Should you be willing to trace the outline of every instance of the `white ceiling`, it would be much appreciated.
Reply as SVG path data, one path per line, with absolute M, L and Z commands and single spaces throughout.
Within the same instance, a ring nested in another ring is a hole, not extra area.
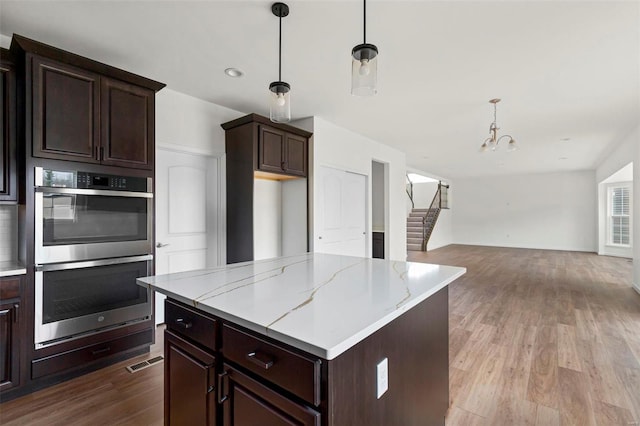
M 367 41 L 379 47 L 379 94 L 371 99 L 350 96 L 350 50 L 362 41 L 362 1 L 290 1 L 291 14 L 283 20 L 283 79 L 292 85 L 292 112 L 294 119 L 316 115 L 406 152 L 408 166 L 448 178 L 517 173 L 593 169 L 604 155 L 640 122 L 640 3 L 636 1 L 613 2 L 551 1 L 368 1 Z M 10 35 L 14 32 L 166 83 L 171 88 L 236 110 L 268 115 L 267 84 L 277 79 L 277 18 L 270 13 L 270 1 L 0 1 L 0 33 Z M 503 98 L 498 107 L 498 126 L 518 140 L 521 149 L 513 153 L 500 152 L 478 153 L 493 116 L 489 98 Z M 231 79 L 222 72 L 226 67 L 238 67 L 246 73 L 242 79 Z

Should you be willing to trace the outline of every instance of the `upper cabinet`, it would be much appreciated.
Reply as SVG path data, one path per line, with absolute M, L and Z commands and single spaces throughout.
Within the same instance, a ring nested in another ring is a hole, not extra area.
M 32 101 L 33 157 L 60 159 L 95 163 L 99 163 L 100 127 L 99 116 L 100 76 L 92 72 L 37 56 L 32 57 Z
M 163 88 L 163 84 L 127 72 L 14 34 L 12 47 L 24 60 L 27 98 L 26 125 L 31 129 L 33 157 L 101 164 L 113 166 L 153 170 L 155 141 L 155 92 Z
M 261 124 L 259 128 L 258 151 L 258 158 L 257 169 L 261 171 L 305 177 L 307 174 L 307 138 L 291 133 L 273 128 L 267 125 Z
M 249 161 L 253 160 L 253 169 L 256 171 L 288 176 L 307 177 L 308 151 L 308 140 L 312 133 L 289 125 L 272 123 L 265 117 L 255 114 L 251 114 L 221 125 L 227 131 L 226 138 L 226 150 L 227 154 L 231 153 L 232 157 L 240 156 L 239 160 Z
M 15 203 L 17 200 L 17 188 L 16 183 L 17 179 L 16 162 L 16 101 L 15 68 L 14 63 L 8 50 L 0 49 L 0 203 L 9 202 Z

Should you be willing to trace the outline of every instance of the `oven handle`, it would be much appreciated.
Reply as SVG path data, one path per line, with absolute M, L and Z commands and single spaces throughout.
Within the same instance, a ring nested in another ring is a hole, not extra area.
M 103 266 L 121 264 L 153 260 L 153 255 L 149 254 L 149 255 L 134 256 L 119 258 L 102 259 L 78 262 L 62 263 L 55 264 L 37 265 L 35 267 L 35 272 L 45 272 L 66 270 L 75 269 L 87 268 L 99 266 Z
M 77 188 L 64 188 L 42 187 L 39 186 L 35 188 L 36 192 L 55 194 L 89 195 L 110 196 L 130 197 L 137 198 L 153 198 L 153 193 L 147 192 L 118 191 L 110 190 L 83 189 Z

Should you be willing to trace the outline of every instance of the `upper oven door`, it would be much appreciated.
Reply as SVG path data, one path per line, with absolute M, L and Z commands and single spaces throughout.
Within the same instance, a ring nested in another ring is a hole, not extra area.
M 152 253 L 152 242 L 153 194 L 148 192 L 135 192 L 66 188 L 37 187 L 35 197 L 35 264 L 43 264 L 148 254 Z

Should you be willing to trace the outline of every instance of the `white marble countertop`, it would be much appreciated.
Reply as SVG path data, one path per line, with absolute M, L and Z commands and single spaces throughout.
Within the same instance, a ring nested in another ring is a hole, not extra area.
M 2 261 L 0 264 L 0 277 L 4 277 L 18 275 L 22 275 L 26 274 L 26 268 L 20 263 L 16 261 Z
M 391 261 L 314 253 L 306 253 L 301 255 L 228 265 L 224 267 L 143 278 L 138 278 L 138 283 L 187 304 L 323 358 L 333 359 L 441 289 L 465 273 L 465 268 L 429 264 Z

